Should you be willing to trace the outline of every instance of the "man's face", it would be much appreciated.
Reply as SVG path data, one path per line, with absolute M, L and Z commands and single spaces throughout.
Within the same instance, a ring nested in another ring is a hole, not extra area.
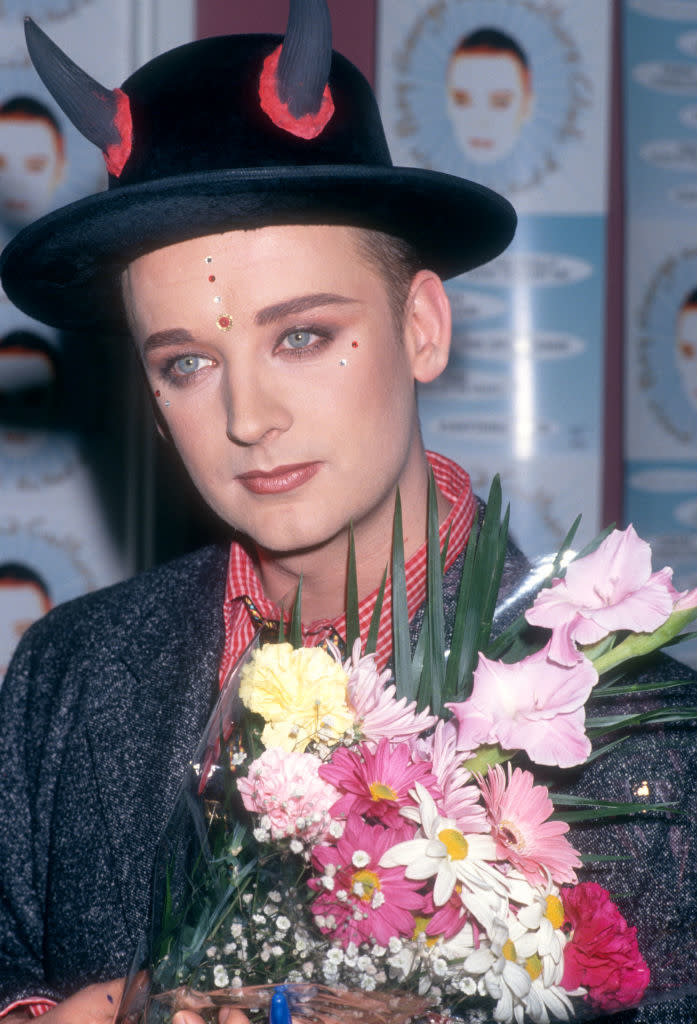
M 488 164 L 500 160 L 512 150 L 519 136 L 522 125 L 529 115 L 531 97 L 528 77 L 519 59 L 511 54 L 462 53 L 450 61 L 447 78 L 447 110 L 457 141 L 467 157 L 478 164 Z
M 337 227 L 287 226 L 233 232 L 189 241 L 143 256 L 132 264 L 124 276 L 124 293 L 134 332 L 152 390 L 173 439 L 194 482 L 206 501 L 225 521 L 271 552 L 299 551 L 329 543 L 353 521 L 356 534 L 393 517 L 394 490 L 421 450 L 411 360 L 395 329 L 383 278 L 358 252 L 355 230 Z M 218 327 L 219 316 L 230 317 L 229 330 Z
M 9 582 L 0 580 L 0 681 L 4 677 L 12 655 L 22 635 L 29 627 L 49 610 L 50 604 L 42 590 L 35 583 L 20 581 Z
M 61 179 L 63 168 L 63 160 L 59 153 L 55 130 L 48 122 L 37 118 L 0 118 L 0 218 L 12 226 L 24 226 L 47 211 L 50 207 L 55 190 Z
M 682 380 L 684 390 L 693 405 L 697 406 L 697 307 L 688 306 L 683 309 L 678 318 L 677 333 L 677 341 L 675 353 L 677 366 Z

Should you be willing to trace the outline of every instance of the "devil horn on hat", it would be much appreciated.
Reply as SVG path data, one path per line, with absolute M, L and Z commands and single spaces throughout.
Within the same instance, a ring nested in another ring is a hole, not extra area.
M 333 115 L 334 106 L 328 85 L 332 56 L 332 35 L 330 14 L 326 0 L 290 0 L 289 18 L 283 43 L 265 60 L 260 81 L 260 105 L 276 125 L 301 138 L 310 139 L 319 135 Z
M 25 33 L 28 51 L 34 66 L 45 85 L 62 110 L 83 136 L 102 150 L 109 172 L 118 178 L 132 149 L 132 123 L 129 100 L 121 89 L 108 90 L 79 67 L 45 34 L 31 18 L 25 20 Z

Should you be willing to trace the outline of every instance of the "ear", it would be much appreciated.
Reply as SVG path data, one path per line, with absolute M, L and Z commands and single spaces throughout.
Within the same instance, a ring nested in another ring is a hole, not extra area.
M 405 306 L 403 338 L 411 363 L 414 380 L 424 383 L 434 380 L 446 368 L 450 350 L 452 322 L 451 307 L 441 279 L 433 271 L 423 270 L 415 274 Z

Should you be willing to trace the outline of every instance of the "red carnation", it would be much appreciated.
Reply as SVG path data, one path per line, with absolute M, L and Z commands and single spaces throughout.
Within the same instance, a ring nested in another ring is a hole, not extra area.
M 572 929 L 571 939 L 564 948 L 564 970 L 562 985 L 569 992 L 581 986 L 588 989 L 588 999 L 594 1007 L 603 1011 L 617 1010 L 637 1004 L 641 999 L 650 979 L 649 969 L 639 951 L 635 927 L 629 927 L 615 904 L 610 900 L 609 893 L 597 883 L 591 882 L 560 890 L 567 923 Z

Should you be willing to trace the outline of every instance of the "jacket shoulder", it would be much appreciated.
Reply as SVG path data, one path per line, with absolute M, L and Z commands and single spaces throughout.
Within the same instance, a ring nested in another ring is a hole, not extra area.
M 196 609 L 222 607 L 227 569 L 227 552 L 225 548 L 211 545 L 139 574 L 127 580 L 60 604 L 31 626 L 20 643 L 14 658 L 20 658 L 28 652 L 49 648 L 56 654 L 63 649 L 82 643 L 100 647 L 136 632 L 148 623 L 167 622 L 167 630 L 177 630 L 179 622 L 190 616 Z

